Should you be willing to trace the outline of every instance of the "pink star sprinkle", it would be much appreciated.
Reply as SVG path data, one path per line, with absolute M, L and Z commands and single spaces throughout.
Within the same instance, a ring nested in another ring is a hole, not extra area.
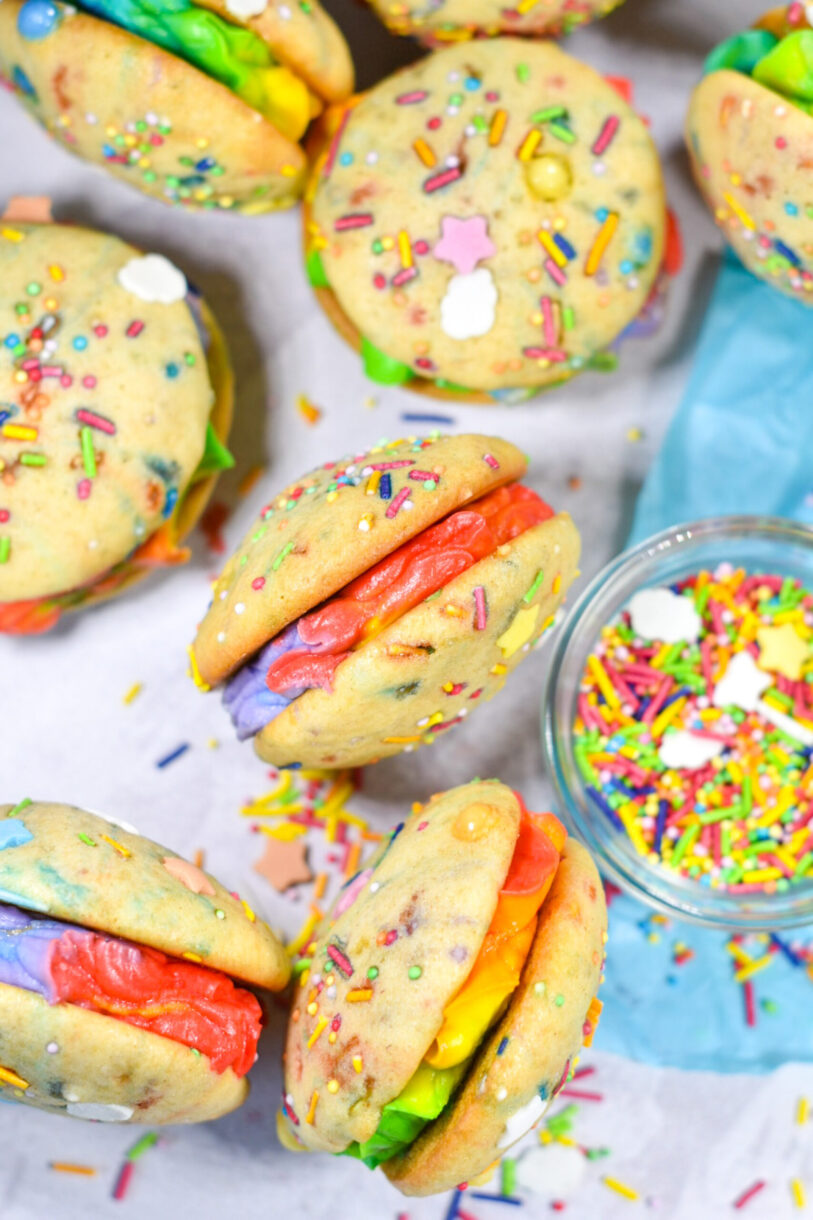
M 468 274 L 474 270 L 479 262 L 496 254 L 496 248 L 487 233 L 488 218 L 481 215 L 465 219 L 445 215 L 441 220 L 441 239 L 434 247 L 432 252 L 435 259 L 453 264 L 459 274 Z

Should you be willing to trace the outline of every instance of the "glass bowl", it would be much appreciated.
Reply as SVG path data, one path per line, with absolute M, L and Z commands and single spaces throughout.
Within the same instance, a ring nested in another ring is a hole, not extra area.
M 572 609 L 555 638 L 542 705 L 542 737 L 547 764 L 563 816 L 596 859 L 603 873 L 631 894 L 661 912 L 712 927 L 746 931 L 778 930 L 813 922 L 813 881 L 796 882 L 783 891 L 738 893 L 715 888 L 662 866 L 657 859 L 637 852 L 625 831 L 618 830 L 590 799 L 574 753 L 574 724 L 581 681 L 588 657 L 604 625 L 615 618 L 636 591 L 646 586 L 666 586 L 702 568 L 712 569 L 725 562 L 750 571 L 793 577 L 813 589 L 813 530 L 787 519 L 741 515 L 701 520 L 665 530 L 616 558 L 598 574 Z

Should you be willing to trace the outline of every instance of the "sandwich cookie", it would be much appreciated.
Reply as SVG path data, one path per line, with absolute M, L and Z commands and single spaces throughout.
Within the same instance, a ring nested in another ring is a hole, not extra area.
M 393 33 L 417 36 L 424 43 L 436 46 L 482 36 L 493 36 L 503 33 L 542 37 L 559 37 L 608 14 L 623 0 L 522 0 L 514 6 L 504 4 L 499 0 L 369 0 L 377 14 Z
M 353 66 L 343 36 L 317 0 L 291 4 L 278 0 L 175 0 L 157 5 L 148 0 L 85 0 L 77 6 L 53 0 L 5 0 L 0 7 L 0 73 L 31 114 L 65 147 L 157 199 L 189 209 L 220 209 L 259 213 L 294 204 L 304 186 L 306 159 L 299 142 L 313 117 L 327 104 L 346 98 L 353 88 Z
M 232 415 L 233 381 L 224 341 L 213 315 L 180 270 L 161 254 L 143 253 L 114 236 L 71 226 L 15 220 L 16 207 L 0 226 L 0 631 L 27 634 L 51 629 L 64 611 L 85 607 L 119 593 L 155 567 L 183 563 L 190 555 L 180 544 L 199 518 L 220 471 L 234 463 L 225 445 Z
M 372 863 L 347 884 L 330 919 L 304 951 L 287 1037 L 283 1107 L 278 1128 L 286 1146 L 356 1156 L 372 1168 L 379 1165 L 403 1194 L 444 1192 L 481 1174 L 537 1122 L 567 1078 L 581 1045 L 591 1041 L 602 1005 L 595 998 L 603 963 L 607 916 L 601 883 L 593 862 L 552 814 L 529 814 L 518 795 L 497 781 L 474 782 L 435 797 L 398 826 Z
M 258 755 L 277 766 L 348 768 L 431 743 L 502 688 L 504 680 L 553 623 L 556 610 L 577 573 L 580 539 L 569 515 L 555 512 L 534 492 L 519 483 L 527 461 L 515 446 L 494 436 L 438 436 L 397 440 L 323 465 L 268 501 L 214 586 L 213 601 L 199 628 L 191 653 L 193 677 L 203 689 L 225 682 L 223 699 L 241 739 L 253 737 Z
M 808 304 L 813 303 L 813 205 L 810 198 L 810 169 L 813 159 L 813 4 L 794 3 L 766 14 L 753 29 L 740 32 L 717 47 L 706 60 L 704 77 L 693 92 L 686 121 L 686 140 L 696 181 L 726 239 L 749 270 L 784 293 Z
M 203 870 L 123 825 L 68 805 L 26 801 L 0 807 L 0 1098 L 75 1117 L 115 1122 L 178 1123 L 213 1119 L 239 1106 L 249 1091 L 245 1077 L 254 1060 L 263 1017 L 257 997 L 231 979 L 278 991 L 290 975 L 287 955 L 268 927 L 239 899 Z
M 666 211 L 659 159 L 646 127 L 613 85 L 551 43 L 503 38 L 440 50 L 382 82 L 347 108 L 335 108 L 314 133 L 314 169 L 305 212 L 307 270 L 321 304 L 339 331 L 361 354 L 370 379 L 455 399 L 516 402 L 588 368 L 614 368 L 613 344 L 633 325 L 655 292 L 664 254 Z

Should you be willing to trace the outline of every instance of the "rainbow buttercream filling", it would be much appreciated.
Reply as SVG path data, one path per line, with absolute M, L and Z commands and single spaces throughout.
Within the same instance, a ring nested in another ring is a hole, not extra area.
M 111 22 L 185 60 L 228 88 L 245 103 L 269 120 L 285 136 L 297 142 L 322 106 L 303 82 L 288 68 L 278 63 L 264 40 L 252 30 L 234 25 L 216 13 L 196 6 L 188 0 L 169 0 L 160 4 L 147 0 L 82 0 L 80 8 L 95 16 Z M 23 37 L 38 38 L 43 36 L 40 13 L 31 14 L 27 5 L 21 10 L 19 28 Z
M 522 533 L 553 516 L 553 511 L 536 493 L 518 484 L 511 484 L 494 491 L 423 531 L 349 584 L 340 593 L 286 628 L 235 674 L 225 687 L 223 698 L 241 740 L 252 737 L 306 691 L 316 687 L 331 692 L 335 671 L 350 651 L 382 631 L 390 623 L 444 587 L 450 581 Z
M 414 1075 L 399 1096 L 383 1107 L 379 1124 L 373 1136 L 363 1143 L 353 1142 L 341 1155 L 356 1156 L 372 1169 L 406 1149 L 429 1123 L 439 1116 L 452 1097 L 483 1037 L 503 1012 L 510 997 L 518 984 L 537 929 L 538 913 L 553 882 L 568 833 L 553 814 L 530 814 L 518 796 L 522 810 L 520 831 L 512 860 L 489 928 L 470 974 L 445 1009 L 442 1026 Z
M 781 36 L 769 29 L 755 28 L 738 33 L 718 45 L 706 60 L 704 67 L 705 74 L 726 68 L 748 76 L 809 114 L 813 114 L 813 28 L 794 29 Z
M 37 915 L 8 904 L 0 903 L 0 983 L 42 995 L 50 1005 L 67 1003 L 103 1014 L 174 1040 L 207 1057 L 214 1071 L 221 1074 L 230 1068 L 239 1078 L 245 1075 L 254 1063 L 263 1015 L 255 995 L 234 985 L 225 974 L 194 963 L 177 960 L 154 949 Z

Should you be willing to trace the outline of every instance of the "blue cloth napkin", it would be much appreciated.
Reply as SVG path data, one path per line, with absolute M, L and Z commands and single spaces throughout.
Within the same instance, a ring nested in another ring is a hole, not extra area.
M 782 295 L 748 273 L 730 252 L 724 258 L 703 327 L 689 384 L 638 499 L 630 545 L 670 525 L 702 517 L 743 512 L 784 516 L 813 524 L 813 309 Z M 730 1072 L 765 1072 L 788 1060 L 813 1060 L 813 980 L 806 967 L 807 946 L 813 946 L 813 928 L 772 939 L 749 937 L 742 947 L 755 961 L 770 953 L 770 962 L 753 975 L 755 1024 L 746 1024 L 744 988 L 734 980 L 734 959 L 727 947 L 730 936 L 676 921 L 665 922 L 631 897 L 615 895 L 611 903 L 606 981 L 600 993 L 605 1006 L 595 1043 L 600 1048 L 659 1065 Z
M 744 512 L 784 516 L 813 524 L 813 308 L 783 295 L 750 274 L 730 251 L 724 258 L 701 334 L 688 387 L 638 499 L 629 545 L 668 526 L 703 517 Z

